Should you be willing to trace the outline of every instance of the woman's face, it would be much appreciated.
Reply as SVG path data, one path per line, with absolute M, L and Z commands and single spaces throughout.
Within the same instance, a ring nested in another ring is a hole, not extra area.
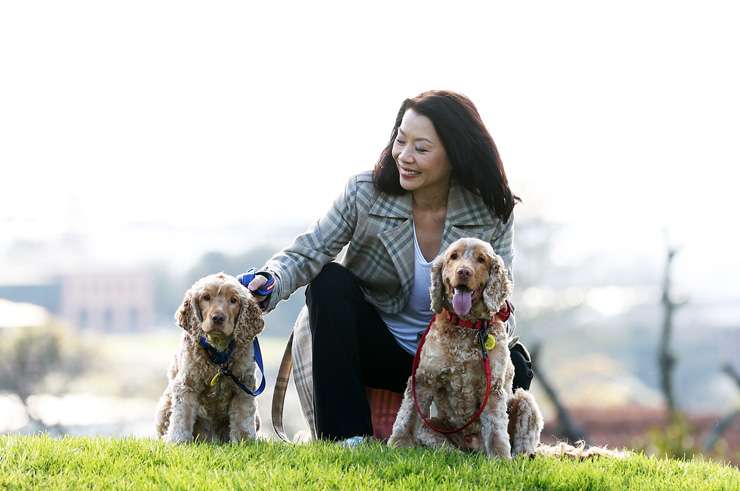
M 401 188 L 411 191 L 448 185 L 451 172 L 451 167 L 448 160 L 446 152 L 432 122 L 429 118 L 410 109 L 405 112 L 392 148 L 392 154 L 399 171 Z

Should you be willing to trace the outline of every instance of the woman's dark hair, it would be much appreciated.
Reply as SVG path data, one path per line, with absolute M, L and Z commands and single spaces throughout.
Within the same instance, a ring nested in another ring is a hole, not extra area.
M 468 190 L 480 196 L 491 212 L 504 221 L 508 221 L 516 201 L 521 200 L 510 191 L 504 168 L 495 144 L 473 103 L 463 95 L 448 91 L 433 90 L 425 92 L 413 98 L 405 100 L 398 112 L 389 142 L 382 152 L 373 172 L 373 178 L 376 189 L 396 196 L 407 192 L 400 186 L 399 173 L 391 152 L 402 119 L 407 110 L 411 109 L 431 120 L 442 142 L 451 166 L 451 176 Z

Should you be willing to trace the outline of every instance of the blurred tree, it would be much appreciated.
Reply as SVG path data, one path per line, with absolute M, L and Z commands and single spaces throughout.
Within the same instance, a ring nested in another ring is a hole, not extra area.
M 582 441 L 589 444 L 589 437 L 585 430 L 579 425 L 574 420 L 567 409 L 562 403 L 557 391 L 550 381 L 544 369 L 537 364 L 540 357 L 542 344 L 539 342 L 532 346 L 530 353 L 533 365 L 537 370 L 537 379 L 554 406 L 557 413 L 558 425 L 555 431 L 557 435 L 564 437 L 571 443 Z
M 684 413 L 676 405 L 673 387 L 673 374 L 677 360 L 671 349 L 671 340 L 674 329 L 674 317 L 677 310 L 687 304 L 687 300 L 676 301 L 672 288 L 673 283 L 672 272 L 673 262 L 678 251 L 676 247 L 668 245 L 666 252 L 666 261 L 663 276 L 661 296 L 661 302 L 663 309 L 663 318 L 657 358 L 659 368 L 661 389 L 664 397 L 667 417 L 667 425 L 663 428 L 653 428 L 648 434 L 649 450 L 656 454 L 679 459 L 689 459 L 698 453 L 693 436 L 695 430 Z
M 723 434 L 732 424 L 736 418 L 740 417 L 740 408 L 737 407 L 720 419 L 706 438 L 703 447 L 704 452 L 711 452 L 717 445 Z M 729 363 L 727 363 L 722 366 L 721 370 L 734 381 L 736 389 L 740 390 L 740 376 L 733 366 Z
M 5 329 L 0 344 L 0 390 L 16 395 L 22 404 L 30 423 L 42 428 L 47 428 L 29 404 L 29 397 L 40 392 L 58 394 L 65 392 L 68 383 L 87 369 L 89 356 L 80 344 L 74 341 L 76 336 L 60 326 L 48 325 L 42 326 Z
M 676 360 L 670 348 L 670 344 L 674 323 L 673 319 L 677 310 L 686 304 L 686 300 L 676 301 L 671 290 L 672 284 L 672 267 L 674 258 L 678 251 L 675 247 L 669 247 L 666 256 L 666 264 L 664 273 L 661 300 L 663 307 L 663 322 L 660 339 L 658 359 L 661 377 L 661 386 L 665 399 L 668 416 L 671 423 L 677 422 L 679 416 L 677 410 L 674 397 L 672 379 L 672 373 L 675 367 Z

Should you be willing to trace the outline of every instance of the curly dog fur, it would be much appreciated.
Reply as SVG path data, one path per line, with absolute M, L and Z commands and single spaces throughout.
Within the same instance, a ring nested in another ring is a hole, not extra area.
M 223 351 L 235 339 L 235 348 L 231 358 L 230 369 L 247 387 L 255 387 L 255 366 L 252 341 L 264 328 L 261 311 L 249 292 L 234 277 L 220 273 L 201 278 L 187 291 L 174 319 L 183 330 L 181 343 L 168 372 L 168 384 L 160 400 L 156 414 L 156 429 L 159 436 L 170 442 L 188 442 L 194 439 L 220 442 L 256 439 L 260 424 L 256 399 L 243 391 L 228 377 L 221 377 L 213 387 L 210 382 L 218 370 L 198 342 L 200 336 L 205 336 L 210 344 Z
M 508 459 L 517 454 L 533 454 L 539 443 L 543 420 L 538 406 L 531 394 L 521 389 L 512 394 L 514 369 L 510 356 L 506 326 L 495 315 L 511 293 L 511 285 L 503 261 L 494 252 L 490 244 L 477 239 L 465 238 L 457 241 L 435 260 L 432 267 L 431 306 L 436 315 L 421 352 L 416 377 L 416 391 L 421 409 L 429 419 L 432 401 L 438 412 L 432 420 L 438 426 L 456 428 L 465 424 L 481 405 L 485 391 L 485 377 L 476 330 L 457 326 L 450 321 L 448 313 L 453 310 L 453 291 L 461 288 L 470 293 L 471 307 L 468 313 L 460 318 L 473 321 L 483 319 L 490 320 L 490 334 L 496 338 L 495 346 L 488 353 L 492 372 L 491 395 L 480 417 L 461 432 L 448 435 L 437 432 L 426 426 L 417 413 L 413 400 L 410 378 L 389 442 L 393 446 L 421 446 L 436 447 L 449 445 L 465 451 L 484 451 L 488 456 Z

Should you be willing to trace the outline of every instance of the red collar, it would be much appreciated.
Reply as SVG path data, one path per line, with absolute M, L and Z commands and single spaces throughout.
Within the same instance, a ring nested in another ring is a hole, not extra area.
M 489 322 L 488 319 L 468 320 L 460 318 L 459 316 L 447 310 L 444 311 L 447 313 L 448 320 L 454 325 L 467 328 L 479 330 L 487 326 Z

